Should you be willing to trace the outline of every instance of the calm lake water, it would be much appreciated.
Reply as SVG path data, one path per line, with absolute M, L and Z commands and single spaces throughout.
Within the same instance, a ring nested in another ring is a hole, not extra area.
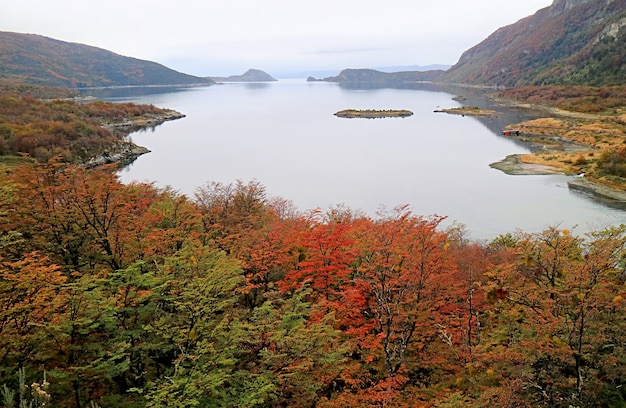
M 229 84 L 200 88 L 157 90 L 123 90 L 96 95 L 105 99 L 152 104 L 177 110 L 187 115 L 184 119 L 168 122 L 154 129 L 131 134 L 132 141 L 152 150 L 120 173 L 122 181 L 153 181 L 158 186 L 169 186 L 192 197 L 195 189 L 210 181 L 231 182 L 257 180 L 266 187 L 268 195 L 290 199 L 300 210 L 327 209 L 339 204 L 374 215 L 378 209 L 408 204 L 414 213 L 425 216 L 435 214 L 447 216 L 446 226 L 455 221 L 466 225 L 473 239 L 487 239 L 518 229 L 535 233 L 555 224 L 581 234 L 589 230 L 626 222 L 626 211 L 602 204 L 587 195 L 567 189 L 568 176 L 510 176 L 488 166 L 510 154 L 529 152 L 526 147 L 500 135 L 503 125 L 520 121 L 523 112 L 503 111 L 496 118 L 482 119 L 434 113 L 435 108 L 461 106 L 451 98 L 459 94 L 468 96 L 467 104 L 486 107 L 487 102 L 471 90 L 443 90 L 426 85 L 405 89 L 352 89 L 329 83 L 308 83 L 303 80 L 284 80 L 265 84 Z M 334 117 L 333 112 L 348 109 L 409 109 L 415 113 L 410 118 L 366 119 L 346 119 Z

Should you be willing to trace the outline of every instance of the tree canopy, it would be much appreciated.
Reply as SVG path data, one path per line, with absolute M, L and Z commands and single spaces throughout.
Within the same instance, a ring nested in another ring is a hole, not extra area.
M 43 163 L 30 163 L 3 171 L 0 194 L 0 383 L 0 406 L 14 406 L 24 400 L 40 406 L 85 407 L 91 405 L 125 407 L 340 407 L 363 406 L 396 407 L 512 407 L 624 407 L 626 325 L 624 282 L 626 227 L 615 227 L 581 236 L 554 226 L 536 234 L 514 232 L 484 243 L 468 241 L 460 228 L 441 228 L 441 216 L 419 216 L 403 206 L 371 217 L 344 207 L 301 213 L 285 199 L 268 197 L 260 182 L 210 183 L 199 188 L 193 198 L 148 184 L 122 184 L 108 167 L 91 170 L 53 160 Z

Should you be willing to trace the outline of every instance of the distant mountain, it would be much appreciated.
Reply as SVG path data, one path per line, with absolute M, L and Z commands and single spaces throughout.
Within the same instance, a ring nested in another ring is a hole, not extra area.
M 181 73 L 154 62 L 125 57 L 103 49 L 80 44 L 64 42 L 38 35 L 6 32 L 0 32 L 0 82 L 9 83 L 20 83 L 71 88 L 125 86 L 213 84 L 211 80 Z
M 218 82 L 265 82 L 278 81 L 274 78 L 272 76 L 261 70 L 255 69 L 248 69 L 244 74 L 240 75 L 234 75 L 227 77 L 208 77 L 212 80 Z
M 553 4 L 513 24 L 499 29 L 482 42 L 465 52 L 457 63 L 439 79 L 446 82 L 498 86 L 516 86 L 549 84 L 572 85 L 618 85 L 626 83 L 626 0 L 555 0 Z
M 336 76 L 328 77 L 321 79 L 317 79 L 313 77 L 306 78 L 308 82 L 321 81 L 327 82 L 350 83 L 412 83 L 424 81 L 434 81 L 445 72 L 440 70 L 424 71 L 409 71 L 388 73 L 370 69 L 344 69 Z
M 295 70 L 287 69 L 282 70 L 278 70 L 273 73 L 277 78 L 282 79 L 299 79 L 306 78 L 310 76 L 318 78 L 321 78 L 329 76 L 334 75 L 340 70 L 338 69 L 316 69 L 312 70 L 310 69 Z
M 339 69 L 310 69 L 306 70 L 293 70 L 277 71 L 277 77 L 285 79 L 290 78 L 305 78 L 309 77 L 314 78 L 324 78 L 334 76 L 341 70 Z M 426 71 L 439 70 L 444 71 L 450 68 L 452 65 L 434 64 L 425 66 L 417 65 L 385 66 L 379 66 L 367 67 L 370 69 L 388 73 L 410 71 Z

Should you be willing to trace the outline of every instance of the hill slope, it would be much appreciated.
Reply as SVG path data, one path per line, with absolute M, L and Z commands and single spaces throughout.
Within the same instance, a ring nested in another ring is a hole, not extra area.
M 370 69 L 344 69 L 337 76 L 329 77 L 322 79 L 317 79 L 310 77 L 306 80 L 310 82 L 317 81 L 347 83 L 414 83 L 420 81 L 434 81 L 444 72 L 439 70 L 423 71 L 409 71 L 388 73 Z
M 85 87 L 166 85 L 197 84 L 212 84 L 211 80 L 180 73 L 157 63 L 118 55 L 112 52 L 91 46 L 65 42 L 37 35 L 6 32 L 0 32 L 0 81 L 4 82 L 76 88 Z
M 465 52 L 457 63 L 444 74 L 441 81 L 479 85 L 514 86 L 554 84 L 615 85 L 624 84 L 626 76 L 626 0 L 555 0 L 553 4 L 513 24 L 499 29 L 482 42 Z

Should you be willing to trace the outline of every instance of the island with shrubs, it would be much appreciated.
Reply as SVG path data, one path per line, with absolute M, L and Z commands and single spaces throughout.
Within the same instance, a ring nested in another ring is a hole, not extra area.
M 482 109 L 476 106 L 462 106 L 462 107 L 439 109 L 433 111 L 436 113 L 445 113 L 464 116 L 466 115 L 473 116 L 495 116 L 496 114 L 495 110 Z
M 406 110 L 377 110 L 369 109 L 363 110 L 349 109 L 337 111 L 334 115 L 338 117 L 347 118 L 365 118 L 370 119 L 377 118 L 400 117 L 402 118 L 412 116 L 413 112 Z

